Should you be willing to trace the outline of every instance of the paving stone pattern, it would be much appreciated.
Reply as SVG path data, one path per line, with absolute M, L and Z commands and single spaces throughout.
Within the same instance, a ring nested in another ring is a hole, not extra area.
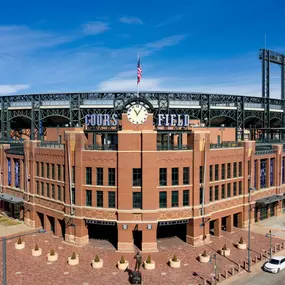
M 117 252 L 103 241 L 93 242 L 89 245 L 83 247 L 79 247 L 67 244 L 60 238 L 53 237 L 51 233 L 32 235 L 23 237 L 27 247 L 23 250 L 16 250 L 14 244 L 17 239 L 7 242 L 7 277 L 8 285 L 24 285 L 28 284 L 39 285 L 81 285 L 86 284 L 99 285 L 124 285 L 130 284 L 128 280 L 128 273 L 119 270 L 115 267 L 122 254 Z M 233 266 L 237 268 L 237 264 L 243 264 L 247 259 L 247 250 L 238 250 L 234 245 L 242 236 L 247 243 L 247 231 L 235 228 L 234 233 L 222 232 L 223 236 L 219 238 L 212 236 L 212 242 L 208 245 L 196 248 L 184 243 L 178 238 L 163 239 L 158 241 L 159 252 L 151 254 L 152 259 L 156 261 L 156 269 L 152 271 L 147 271 L 142 268 L 143 285 L 176 284 L 182 285 L 199 284 L 204 284 L 204 278 L 210 281 L 213 273 L 213 263 L 203 264 L 197 260 L 198 255 L 202 253 L 205 248 L 209 254 L 214 254 L 226 243 L 231 250 L 231 255 L 228 257 L 223 257 L 217 253 L 217 271 L 223 274 L 226 269 L 230 271 Z M 259 258 L 262 249 L 269 250 L 269 239 L 262 235 L 252 233 L 252 259 L 254 260 L 256 254 Z M 167 262 L 175 253 L 181 261 L 181 268 L 175 269 L 168 267 Z M 74 250 L 79 255 L 80 261 L 78 266 L 71 266 L 67 264 L 67 258 L 71 255 Z M 95 269 L 91 267 L 91 262 L 97 253 L 104 262 L 104 267 L 101 269 Z M 59 255 L 59 259 L 52 263 L 48 262 L 46 256 L 52 247 Z M 39 257 L 33 257 L 31 251 L 37 242 L 43 250 L 43 254 Z M 125 259 L 130 262 L 130 269 L 133 269 L 135 264 L 134 254 L 124 254 Z M 273 244 L 282 243 L 282 241 L 273 237 Z M 2 245 L 0 247 L 0 264 L 2 264 Z M 143 254 L 143 259 L 146 260 L 148 254 Z M 0 277 L 2 281 L 2 267 Z

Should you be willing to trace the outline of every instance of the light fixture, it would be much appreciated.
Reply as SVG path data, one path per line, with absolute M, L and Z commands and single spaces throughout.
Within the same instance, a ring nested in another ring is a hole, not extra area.
M 122 227 L 125 231 L 126 230 L 128 229 L 128 225 L 127 224 L 123 224 Z
M 150 230 L 152 229 L 152 225 L 151 224 L 147 224 L 147 229 Z

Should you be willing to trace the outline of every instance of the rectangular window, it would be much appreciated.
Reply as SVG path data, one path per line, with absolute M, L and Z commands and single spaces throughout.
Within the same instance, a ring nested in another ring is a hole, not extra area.
M 160 168 L 159 171 L 159 185 L 162 186 L 167 186 L 167 168 Z
M 55 199 L 55 186 L 56 185 L 52 184 L 52 198 Z
M 50 197 L 50 186 L 47 182 L 46 186 L 47 188 L 47 197 Z
M 219 179 L 219 166 L 217 163 L 215 166 L 215 181 L 218 181 Z
M 222 175 L 221 179 L 224 180 L 225 178 L 225 164 L 222 164 Z
M 189 190 L 183 190 L 183 206 L 189 206 Z
M 72 196 L 72 204 L 75 205 L 76 203 L 75 189 L 76 188 L 72 188 L 71 192 Z
M 237 182 L 234 182 L 233 185 L 233 196 L 237 196 Z
M 171 200 L 172 204 L 172 207 L 178 207 L 179 205 L 179 200 L 178 193 L 180 192 L 176 191 L 172 191 L 172 202 Z
M 237 176 L 237 162 L 234 162 L 233 165 L 233 177 L 236 178 Z
M 57 192 L 58 196 L 58 200 L 61 201 L 61 187 L 59 186 L 57 186 L 57 190 L 58 194 Z
M 90 167 L 86 167 L 86 184 L 88 185 L 92 185 L 92 168 Z
M 52 164 L 52 178 L 54 181 L 55 177 L 55 166 L 56 165 Z
M 209 177 L 210 181 L 213 181 L 213 167 L 211 164 L 209 167 Z
M 108 207 L 110 208 L 114 208 L 116 207 L 115 202 L 116 201 L 115 196 L 115 191 L 108 191 Z
M 97 168 L 97 178 L 96 185 L 100 185 L 101 187 L 103 184 L 103 168 Z
M 162 208 L 167 208 L 167 193 L 166 191 L 162 191 L 160 192 L 159 193 L 159 207 Z
M 219 198 L 219 186 L 216 185 L 215 188 L 215 200 L 218 200 Z
M 113 168 L 108 168 L 108 185 L 111 186 L 115 186 L 116 184 L 116 177 L 115 170 L 117 169 Z
M 227 184 L 227 197 L 230 198 L 231 196 L 231 184 Z
M 244 176 L 242 174 L 242 162 L 239 162 L 239 177 L 240 177 Z M 250 174 L 250 171 L 249 172 Z
M 200 170 L 199 177 L 200 183 L 203 183 L 204 177 L 203 178 L 204 174 L 204 167 L 202 166 L 200 166 Z
M 242 195 L 242 181 L 239 181 L 239 186 L 238 184 L 239 188 L 238 186 L 239 190 L 238 188 L 239 194 L 240 195 Z
M 282 184 L 284 184 L 285 182 L 284 168 L 285 160 L 283 156 L 282 161 Z
M 213 188 L 212 185 L 209 189 L 209 199 L 211 203 L 213 200 Z
M 58 164 L 57 167 L 57 171 L 58 181 L 61 181 L 61 165 Z
M 225 193 L 225 184 L 223 184 L 221 190 L 221 198 L 224 199 L 226 198 Z
M 41 177 L 45 177 L 44 172 L 44 164 L 45 163 L 41 162 Z
M 230 179 L 231 177 L 231 163 L 228 163 L 227 166 L 227 178 Z
M 274 184 L 274 174 L 275 160 L 276 159 L 272 158 L 270 160 L 270 186 L 273 186 Z
M 75 166 L 72 166 L 72 183 L 75 183 Z
M 141 168 L 134 168 L 133 171 L 133 186 L 138 187 L 140 187 L 142 184 L 142 172 Z
M 40 195 L 40 190 L 39 181 L 36 181 L 36 184 L 37 194 Z
M 178 185 L 179 183 L 179 168 L 172 168 L 172 185 Z
M 10 158 L 7 159 L 8 165 L 8 185 L 11 186 L 11 162 Z
M 142 204 L 141 197 L 141 192 L 133 192 L 133 208 L 136 209 L 141 209 L 141 202 Z
M 90 206 L 91 208 L 92 204 L 92 190 L 86 190 L 86 206 Z
M 36 176 L 39 176 L 39 162 L 36 162 Z
M 41 182 L 41 195 L 44 196 L 44 184 L 45 183 Z
M 50 164 L 48 163 L 46 164 L 47 172 L 47 177 L 49 180 L 50 176 Z
M 266 160 L 261 160 L 260 163 L 260 184 L 261 188 L 266 188 Z
M 97 207 L 103 207 L 103 191 L 96 191 L 97 197 Z
M 185 185 L 189 185 L 189 176 L 190 172 L 189 167 L 183 167 L 183 184 Z
M 16 159 L 14 160 L 15 166 L 15 187 L 18 188 L 20 187 L 20 160 Z
M 204 189 L 203 191 L 203 187 L 200 187 L 199 197 L 200 203 L 201 204 L 203 204 L 203 195 L 204 197 L 203 193 Z

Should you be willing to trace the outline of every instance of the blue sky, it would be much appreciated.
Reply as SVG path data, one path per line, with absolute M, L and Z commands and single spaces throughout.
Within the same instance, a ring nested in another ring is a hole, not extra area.
M 285 53 L 285 43 L 283 14 L 285 3 L 281 0 L 243 0 L 235 1 L 217 0 L 135 1 L 124 0 L 96 1 L 53 1 L 14 0 L 0 2 L 0 94 L 93 91 L 126 91 L 136 90 L 136 63 L 138 50 L 141 55 L 141 62 L 143 69 L 143 77 L 139 89 L 146 91 L 180 91 L 252 95 L 261 96 L 261 64 L 258 59 L 258 49 L 265 47 L 265 33 L 268 48 Z M 280 98 L 280 68 L 272 65 L 271 90 L 273 97 Z

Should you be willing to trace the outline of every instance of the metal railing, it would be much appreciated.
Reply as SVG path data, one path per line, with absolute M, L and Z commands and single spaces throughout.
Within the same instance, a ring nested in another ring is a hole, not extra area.
M 267 150 L 261 150 L 255 151 L 255 155 L 259 155 L 272 154 L 276 153 L 276 150 L 269 149 Z
M 63 149 L 65 148 L 65 144 L 60 143 L 56 142 L 41 142 L 39 146 L 39 147 L 44 148 L 50 148 L 59 149 Z
M 271 143 L 284 144 L 285 142 L 285 140 L 277 139 L 257 139 L 256 142 L 258 144 L 267 143 Z
M 97 145 L 96 144 L 94 145 L 85 145 L 85 150 L 114 150 L 114 151 L 118 149 L 118 145 L 114 144 Z
M 20 155 L 24 155 L 24 147 L 20 145 L 16 146 L 14 146 L 9 149 L 6 150 L 6 153 L 9 154 Z
M 239 147 L 239 142 L 231 141 L 225 141 L 219 144 L 210 144 L 210 149 L 228 148 Z
M 189 145 L 180 145 L 164 144 L 157 144 L 157 150 L 184 150 L 190 150 L 193 148 Z

